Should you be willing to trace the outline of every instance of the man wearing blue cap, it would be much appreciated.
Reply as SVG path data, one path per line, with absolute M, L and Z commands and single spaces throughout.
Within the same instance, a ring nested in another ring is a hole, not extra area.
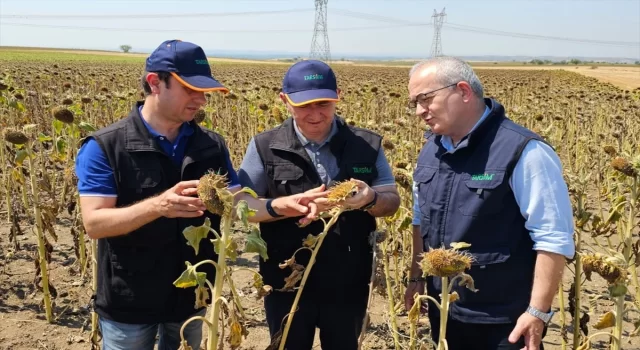
M 185 268 L 185 260 L 194 263 L 207 259 L 217 259 L 211 244 L 200 245 L 197 256 L 181 234 L 185 227 L 202 225 L 205 216 L 210 219 L 212 228 L 219 230 L 220 217 L 210 213 L 196 195 L 198 179 L 209 171 L 227 174 L 230 190 L 235 192 L 239 187 L 237 175 L 231 163 L 225 141 L 219 134 L 201 127 L 193 120 L 196 113 L 206 102 L 204 92 L 228 90 L 213 77 L 207 58 L 202 48 L 192 43 L 175 40 L 164 41 L 147 59 L 142 85 L 146 99 L 135 104 L 128 117 L 95 132 L 84 140 L 76 160 L 76 169 L 83 223 L 90 238 L 98 240 L 98 279 L 93 308 L 99 314 L 104 350 L 132 349 L 151 350 L 159 333 L 158 350 L 178 349 L 180 340 L 180 329 L 184 321 L 195 315 L 205 315 L 205 308 L 193 308 L 196 302 L 194 289 L 177 288 L 173 284 Z M 200 349 L 202 321 L 194 321 L 185 327 L 184 335 L 191 348 Z M 282 210 L 293 212 L 299 203 L 306 204 L 301 198 L 289 197 L 274 204 Z M 215 280 L 215 269 L 206 265 L 198 270 L 206 273 L 209 280 Z M 256 215 L 257 219 L 269 216 L 262 205 Z
M 400 201 L 392 172 L 381 146 L 381 136 L 367 130 L 347 125 L 342 117 L 336 116 L 336 106 L 339 96 L 335 74 L 327 64 L 313 60 L 297 62 L 286 72 L 280 97 L 291 115 L 280 126 L 257 135 L 251 140 L 238 173 L 242 185 L 253 188 L 259 196 L 267 198 L 267 209 L 273 218 L 260 224 L 261 235 L 267 243 L 269 260 L 259 260 L 260 270 L 264 283 L 273 286 L 273 292 L 265 297 L 266 316 L 272 339 L 285 323 L 295 296 L 295 289 L 284 288 L 285 278 L 292 273 L 291 267 L 280 268 L 279 264 L 289 259 L 295 254 L 295 263 L 306 267 L 311 253 L 304 249 L 296 252 L 308 234 L 319 234 L 323 229 L 323 223 L 318 220 L 303 228 L 299 227 L 299 215 L 288 215 L 269 203 L 286 196 L 328 186 L 334 182 L 354 179 L 358 184 L 358 193 L 345 202 L 352 210 L 344 212 L 325 238 L 305 286 L 286 341 L 287 349 L 311 349 L 316 327 L 320 329 L 319 335 L 323 349 L 356 349 L 368 301 L 368 284 L 371 276 L 373 248 L 370 242 L 370 235 L 376 228 L 376 217 L 393 215 L 399 207 Z M 327 210 L 326 198 L 318 198 L 312 202 L 321 210 Z

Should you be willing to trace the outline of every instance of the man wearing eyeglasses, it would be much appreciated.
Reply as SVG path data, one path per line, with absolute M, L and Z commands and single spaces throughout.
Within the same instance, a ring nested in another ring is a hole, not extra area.
M 409 282 L 405 296 L 406 308 L 412 307 L 415 293 L 423 294 L 426 286 L 427 294 L 439 300 L 442 285 L 439 277 L 422 278 L 418 263 L 422 252 L 440 247 L 449 248 L 452 242 L 465 242 L 471 245 L 465 250 L 473 256 L 472 267 L 465 271 L 474 279 L 476 291 L 455 285 L 452 289 L 461 297 L 451 304 L 446 336 L 449 349 L 543 349 L 541 342 L 552 314 L 551 305 L 560 282 L 566 258 L 573 259 L 574 253 L 572 209 L 559 158 L 551 147 L 537 134 L 513 122 L 506 116 L 504 107 L 495 99 L 484 97 L 482 84 L 469 65 L 457 58 L 439 57 L 418 64 L 411 69 L 408 87 L 410 100 L 409 106 L 431 128 L 425 135 L 426 141 L 419 155 L 414 174 L 414 252 Z M 427 308 L 434 340 L 438 342 L 440 320 L 437 308 Z
M 251 187 L 259 196 L 267 198 L 267 208 L 272 218 L 259 224 L 262 236 L 267 243 L 268 259 L 259 259 L 260 270 L 264 283 L 273 287 L 273 292 L 264 298 L 266 317 L 272 341 L 285 324 L 297 291 L 293 286 L 285 286 L 285 279 L 294 272 L 293 268 L 309 266 L 310 250 L 302 248 L 304 239 L 323 231 L 324 225 L 321 220 L 306 222 L 297 215 L 282 211 L 271 199 L 311 191 L 322 191 L 337 181 L 357 180 L 358 192 L 344 204 L 352 209 L 342 214 L 325 238 L 306 282 L 286 340 L 286 348 L 305 350 L 312 349 L 316 328 L 320 330 L 319 336 L 322 349 L 356 349 L 367 305 L 374 247 L 369 237 L 376 228 L 376 217 L 391 216 L 399 209 L 400 201 L 394 178 L 381 146 L 381 136 L 364 129 L 348 125 L 343 118 L 336 115 L 336 103 L 340 100 L 336 77 L 331 67 L 321 61 L 307 60 L 293 64 L 285 74 L 280 98 L 291 116 L 280 125 L 257 135 L 251 140 L 238 173 L 241 185 Z M 320 213 L 329 207 L 325 198 L 317 198 L 312 203 Z M 279 266 L 294 257 L 294 265 Z M 301 221 L 309 226 L 298 227 Z

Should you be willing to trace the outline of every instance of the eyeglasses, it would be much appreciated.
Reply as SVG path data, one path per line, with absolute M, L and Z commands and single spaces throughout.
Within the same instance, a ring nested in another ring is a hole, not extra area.
M 454 86 L 458 84 L 458 82 L 457 82 L 434 90 L 418 94 L 414 100 L 409 100 L 408 105 L 410 109 L 416 109 L 418 104 L 424 104 L 428 102 L 430 103 L 431 99 L 436 96 L 434 95 L 430 96 L 426 96 L 428 95 L 441 90 Z

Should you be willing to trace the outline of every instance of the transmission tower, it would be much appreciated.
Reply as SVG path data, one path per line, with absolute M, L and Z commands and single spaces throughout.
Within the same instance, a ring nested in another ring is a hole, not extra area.
M 309 58 L 328 62 L 331 59 L 330 54 L 329 41 L 327 29 L 327 4 L 328 0 L 315 0 L 315 6 L 316 12 L 314 30 Z
M 433 20 L 432 21 L 434 29 L 434 35 L 432 43 L 431 53 L 431 57 L 442 56 L 442 52 L 441 31 L 443 22 L 446 15 L 445 12 L 445 8 L 443 8 L 442 12 L 438 13 L 434 8 L 434 12 L 432 16 Z

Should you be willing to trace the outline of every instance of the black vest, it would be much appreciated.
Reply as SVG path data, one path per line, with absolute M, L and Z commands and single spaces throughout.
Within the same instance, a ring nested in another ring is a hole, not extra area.
M 95 303 L 96 310 L 100 316 L 122 323 L 150 323 L 183 321 L 195 311 L 195 288 L 180 289 L 174 286 L 173 282 L 186 269 L 185 260 L 193 264 L 206 259 L 218 259 L 209 240 L 203 240 L 197 256 L 182 234 L 185 227 L 203 225 L 204 217 L 189 219 L 161 217 L 126 235 L 98 240 L 98 284 Z M 222 137 L 191 122 L 194 132 L 189 138 L 181 166 L 176 166 L 156 142 L 143 123 L 138 108 L 143 102 L 138 102 L 127 117 L 94 133 L 92 137 L 96 139 L 114 171 L 117 187 L 117 207 L 125 207 L 163 192 L 181 181 L 198 179 L 210 169 L 223 173 L 227 172 L 224 150 L 226 145 Z M 207 277 L 212 283 L 215 279 L 215 269 L 208 264 L 197 269 L 207 273 Z M 205 211 L 213 226 L 219 233 L 220 217 Z M 210 232 L 209 239 L 215 238 Z
M 509 184 L 511 174 L 526 144 L 531 140 L 542 140 L 538 135 L 514 123 L 506 117 L 503 106 L 491 99 L 484 99 L 491 111 L 487 117 L 475 130 L 462 140 L 455 150 L 448 152 L 440 143 L 441 137 L 430 134 L 419 156 L 414 176 L 418 188 L 421 217 L 421 229 L 425 251 L 431 248 L 450 247 L 450 242 L 466 242 L 472 244 L 467 250 L 476 258 L 470 270 L 464 271 L 472 276 L 479 291 L 475 293 L 465 288 L 455 287 L 461 299 L 451 304 L 451 318 L 469 323 L 501 323 L 516 322 L 518 317 L 524 312 L 530 300 L 536 254 L 523 217 Z M 438 300 L 441 289 L 440 277 L 427 279 L 427 291 Z
M 376 228 L 375 218 L 365 211 L 353 210 L 342 214 L 324 240 L 303 291 L 303 296 L 335 301 L 348 301 L 355 296 L 361 296 L 363 289 L 367 287 L 371 273 L 372 255 L 373 250 L 367 238 Z M 278 127 L 255 136 L 255 142 L 265 170 L 268 183 L 268 190 L 266 197 L 272 198 L 305 192 L 321 185 L 321 180 L 312 161 L 295 133 L 293 121 L 290 117 Z M 361 180 L 371 185 L 377 174 L 375 163 L 381 143 L 381 137 L 370 131 L 346 125 L 342 118 L 337 117 L 338 132 L 329 141 L 330 151 L 335 157 L 340 170 L 334 181 L 341 181 L 353 178 Z M 300 218 L 288 218 L 268 223 L 261 223 L 260 228 L 263 239 L 267 242 L 269 261 L 259 260 L 260 271 L 265 283 L 276 289 L 282 288 L 285 278 L 291 274 L 291 268 L 280 269 L 278 265 L 291 257 L 296 250 L 301 247 L 304 239 L 310 234 L 317 235 L 323 231 L 323 223 L 319 220 L 301 229 L 295 224 Z M 307 266 L 311 253 L 307 250 L 302 250 L 295 255 L 297 263 Z M 364 166 L 372 172 L 360 171 Z

